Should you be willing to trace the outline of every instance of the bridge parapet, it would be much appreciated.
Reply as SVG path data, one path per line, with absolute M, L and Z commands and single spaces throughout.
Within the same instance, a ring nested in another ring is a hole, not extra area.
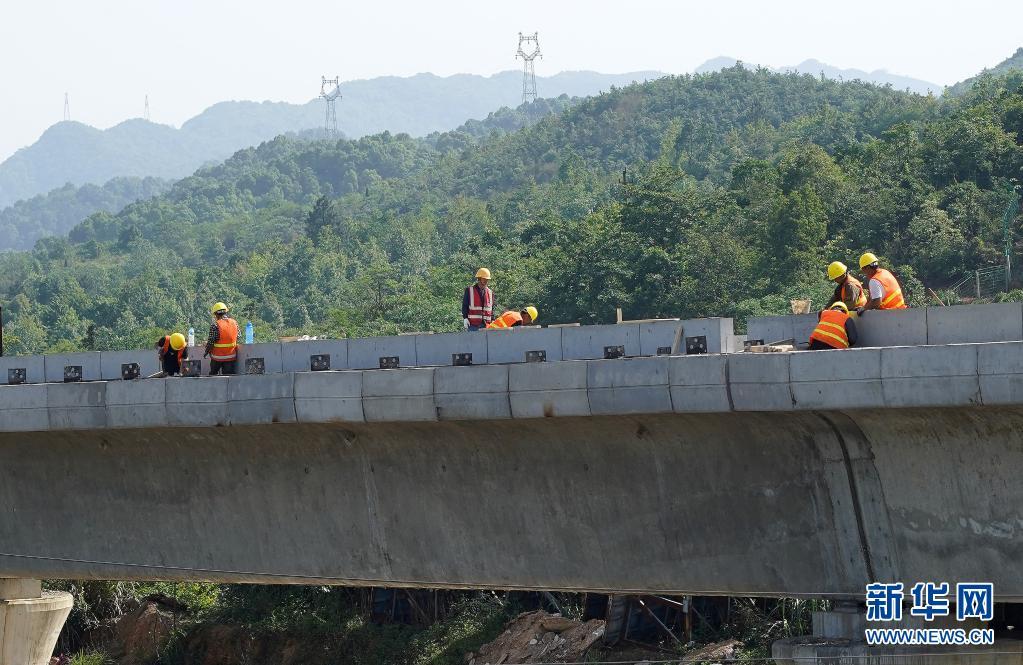
M 928 307 L 886 311 L 871 311 L 857 319 L 857 328 L 861 335 L 860 346 L 913 346 L 1011 341 L 1023 340 L 1023 302 L 1010 302 L 946 307 Z M 818 320 L 815 314 L 800 315 L 752 317 L 747 321 L 748 337 L 752 339 L 762 339 L 767 343 L 789 339 L 805 343 Z
M 781 353 L 667 356 L 491 365 L 303 372 L 257 375 L 0 386 L 0 431 L 36 431 L 136 427 L 200 427 L 305 422 L 400 422 L 677 413 L 836 410 L 925 407 L 962 407 L 1023 404 L 1023 342 L 982 343 Z

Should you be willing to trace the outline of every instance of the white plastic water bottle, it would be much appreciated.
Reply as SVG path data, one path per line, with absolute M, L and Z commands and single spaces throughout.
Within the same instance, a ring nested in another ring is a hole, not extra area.
M 252 324 L 250 320 L 246 325 L 245 330 L 245 344 L 253 344 L 254 340 L 254 330 Z
M 195 332 L 194 327 L 190 327 L 188 331 L 188 347 L 195 347 Z

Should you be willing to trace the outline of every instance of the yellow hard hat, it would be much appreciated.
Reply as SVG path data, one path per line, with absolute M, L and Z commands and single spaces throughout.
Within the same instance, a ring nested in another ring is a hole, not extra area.
M 222 302 L 216 302 L 211 308 L 211 313 L 215 314 L 221 311 L 228 311 L 228 308 L 226 304 Z
M 491 279 L 491 271 L 487 268 L 480 268 L 476 274 L 476 278 Z
M 538 317 L 538 311 L 536 307 L 532 306 L 528 306 L 524 308 L 524 311 L 528 313 L 532 322 L 536 321 Z
M 847 266 L 843 263 L 839 261 L 833 261 L 827 268 L 828 280 L 834 280 L 844 275 L 848 272 Z
M 871 264 L 878 263 L 878 259 L 875 254 L 868 252 L 863 254 L 862 254 L 859 260 L 859 265 L 861 269 Z
M 176 332 L 170 335 L 170 346 L 173 350 L 178 351 L 182 350 L 186 345 L 186 339 L 184 335 L 180 333 Z
M 840 301 L 836 301 L 829 306 L 829 309 L 839 309 L 847 313 L 849 312 L 849 308 L 844 302 Z

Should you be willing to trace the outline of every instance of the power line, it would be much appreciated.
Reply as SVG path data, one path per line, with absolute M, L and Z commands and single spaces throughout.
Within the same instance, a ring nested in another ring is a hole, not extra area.
M 534 66 L 534 60 L 538 57 L 542 58 L 538 40 L 538 31 L 529 36 L 520 32 L 518 50 L 516 54 L 516 59 L 523 58 L 523 92 L 522 101 L 525 103 L 536 100 L 537 95 Z M 529 50 L 524 49 L 525 45 Z

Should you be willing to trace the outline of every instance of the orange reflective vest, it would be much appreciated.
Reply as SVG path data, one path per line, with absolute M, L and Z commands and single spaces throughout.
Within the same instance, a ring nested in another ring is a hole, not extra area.
M 469 296 L 468 320 L 470 326 L 483 327 L 489 324 L 493 321 L 493 293 L 489 287 L 484 287 L 482 298 L 477 284 L 468 286 Z
M 522 316 L 519 312 L 513 311 L 508 311 L 501 315 L 501 316 L 488 326 L 488 329 L 499 329 L 510 328 L 516 325 L 521 325 L 522 321 Z
M 850 310 L 865 306 L 869 300 L 861 282 L 850 275 L 847 275 L 846 281 L 837 286 L 832 298 L 832 302 L 843 301 Z M 856 294 L 852 302 L 846 299 L 847 287 L 851 287 L 851 290 Z
M 845 326 L 846 321 L 850 318 L 847 313 L 837 310 L 826 310 L 821 313 L 819 322 L 810 337 L 811 342 L 815 340 L 835 348 L 842 349 L 849 347 L 849 341 Z
M 170 336 L 165 336 L 164 338 L 161 355 L 161 360 L 172 350 L 170 346 Z M 177 357 L 179 365 L 183 358 L 184 347 L 183 349 L 177 351 Z
M 236 360 L 237 356 L 238 322 L 231 318 L 226 317 L 215 320 L 218 330 L 218 337 L 214 344 L 210 354 L 210 358 L 219 362 L 226 362 Z
M 889 309 L 900 309 L 907 308 L 903 296 L 901 288 L 896 278 L 888 271 L 884 269 L 878 268 L 871 279 L 877 280 L 881 284 L 884 289 L 884 296 L 880 305 L 880 309 L 884 310 Z

